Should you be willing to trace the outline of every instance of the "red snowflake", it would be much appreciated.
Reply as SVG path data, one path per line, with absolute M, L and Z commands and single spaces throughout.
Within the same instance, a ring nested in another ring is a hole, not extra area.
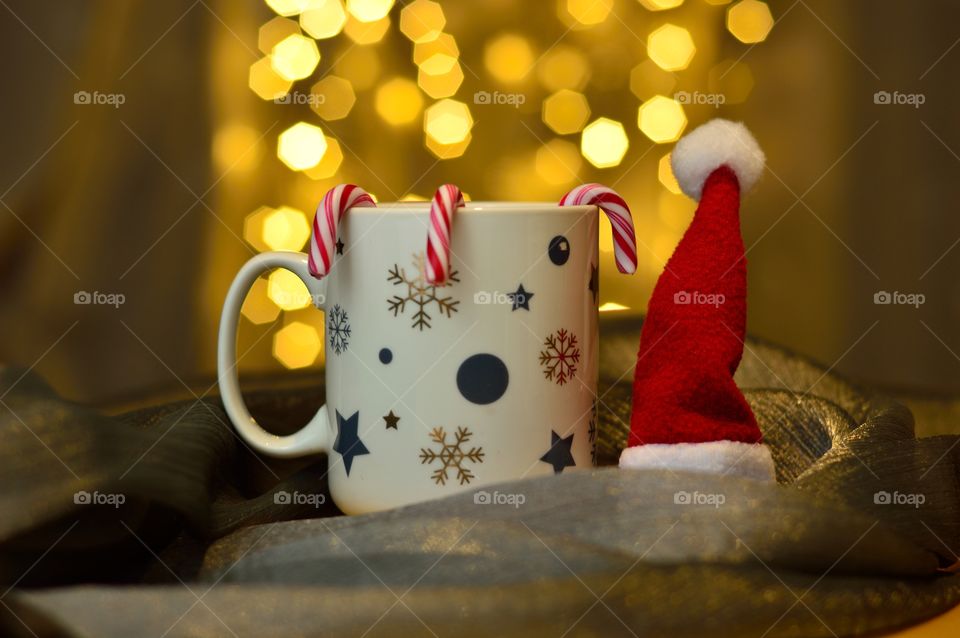
M 539 361 L 544 370 L 546 378 L 555 382 L 559 385 L 563 385 L 576 374 L 580 356 L 577 337 L 563 328 L 545 338 L 544 344 L 545 349 L 540 352 Z

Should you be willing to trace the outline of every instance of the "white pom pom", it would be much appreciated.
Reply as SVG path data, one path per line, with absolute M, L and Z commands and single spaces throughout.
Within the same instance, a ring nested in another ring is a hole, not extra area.
M 742 194 L 748 192 L 763 173 L 765 156 L 754 138 L 743 124 L 722 119 L 714 119 L 702 125 L 679 140 L 672 153 L 671 160 L 673 172 L 683 192 L 699 202 L 705 181 L 712 172 L 723 165 L 728 166 L 737 176 Z

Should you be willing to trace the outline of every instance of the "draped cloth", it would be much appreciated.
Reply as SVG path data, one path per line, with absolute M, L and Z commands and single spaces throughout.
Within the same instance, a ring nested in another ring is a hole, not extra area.
M 776 461 L 778 484 L 665 471 L 621 471 L 612 466 L 626 440 L 640 319 L 602 320 L 598 468 L 507 483 L 489 489 L 523 496 L 523 504 L 475 504 L 473 491 L 388 512 L 343 517 L 330 502 L 277 503 L 279 492 L 326 493 L 324 457 L 279 462 L 254 456 L 235 436 L 217 398 L 155 405 L 116 413 L 67 403 L 34 374 L 7 368 L 0 375 L 0 581 L 0 634 L 29 636 L 263 635 L 282 636 L 484 636 L 566 635 L 642 636 L 842 636 L 871 634 L 909 626 L 960 603 L 960 583 L 952 574 L 960 541 L 959 447 L 958 400 L 888 396 L 858 387 L 810 361 L 772 345 L 749 339 L 737 378 Z M 322 378 L 265 379 L 246 394 L 254 415 L 275 432 L 301 424 L 323 402 Z M 76 505 L 75 494 L 124 495 L 124 504 Z

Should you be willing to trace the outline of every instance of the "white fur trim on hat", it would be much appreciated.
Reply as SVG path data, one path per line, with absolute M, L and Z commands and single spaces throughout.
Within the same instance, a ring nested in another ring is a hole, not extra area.
M 700 126 L 679 140 L 671 155 L 672 170 L 683 192 L 695 200 L 700 201 L 703 186 L 708 176 L 722 165 L 728 166 L 737 176 L 742 194 L 752 188 L 763 172 L 765 156 L 753 136 L 743 124 L 722 119 L 714 119 Z
M 713 474 L 727 474 L 761 480 L 775 481 L 775 468 L 769 449 L 766 445 L 723 440 L 697 443 L 655 444 L 639 445 L 625 449 L 621 454 L 619 464 L 622 469 L 664 469 Z

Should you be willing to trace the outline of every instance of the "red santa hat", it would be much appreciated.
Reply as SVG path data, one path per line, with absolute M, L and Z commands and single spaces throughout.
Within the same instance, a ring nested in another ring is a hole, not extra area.
M 740 196 L 753 186 L 763 171 L 765 158 L 754 138 L 742 124 L 716 118 L 679 140 L 672 154 L 672 169 L 683 192 L 700 203 L 693 220 L 659 278 L 652 295 L 642 330 L 633 388 L 633 406 L 628 447 L 619 458 L 621 468 L 667 469 L 746 476 L 773 481 L 775 468 L 751 409 L 732 378 L 743 353 L 746 324 L 746 268 L 739 216 Z

